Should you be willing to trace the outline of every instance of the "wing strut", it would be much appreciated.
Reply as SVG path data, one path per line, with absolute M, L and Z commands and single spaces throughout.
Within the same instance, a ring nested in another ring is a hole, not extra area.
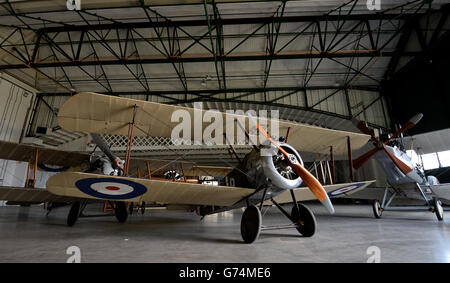
M 133 140 L 134 131 L 135 125 L 135 119 L 138 106 L 135 104 L 133 107 L 133 115 L 131 123 L 129 125 L 127 141 L 127 145 L 125 161 L 126 162 L 125 167 L 126 165 L 125 172 L 126 176 L 128 176 L 129 172 L 130 164 L 131 151 Z

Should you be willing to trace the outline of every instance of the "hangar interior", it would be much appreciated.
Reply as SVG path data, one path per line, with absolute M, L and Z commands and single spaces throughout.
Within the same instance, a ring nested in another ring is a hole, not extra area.
M 80 1 L 81 8 L 72 7 L 65 1 L 33 0 L 4 0 L 0 7 L 0 140 L 65 150 L 89 152 L 96 149 L 88 133 L 64 130 L 57 124 L 58 111 L 69 98 L 81 92 L 93 92 L 107 95 L 180 106 L 193 107 L 195 103 L 201 103 L 203 109 L 230 110 L 278 110 L 280 119 L 331 129 L 359 133 L 351 119 L 363 120 L 378 134 L 392 133 L 417 113 L 424 113 L 423 121 L 402 136 L 404 145 L 424 169 L 444 183 L 450 182 L 450 128 L 448 71 L 450 39 L 450 4 L 444 0 L 415 0 L 409 1 L 381 0 L 381 9 L 370 7 L 368 0 L 310 0 L 304 1 L 200 0 Z M 194 241 L 194 249 L 201 247 L 201 241 L 208 241 L 208 248 L 232 246 L 237 256 L 226 255 L 225 261 L 261 261 L 265 256 L 268 261 L 303 261 L 297 257 L 302 251 L 316 261 L 334 261 L 325 252 L 308 250 L 308 242 L 301 242 L 298 253 L 290 251 L 298 241 L 287 234 L 275 234 L 277 240 L 274 244 L 268 236 L 262 243 L 273 248 L 281 243 L 287 245 L 277 255 L 258 254 L 252 259 L 246 258 L 244 253 L 255 252 L 247 246 L 243 253 L 238 243 L 205 240 L 223 232 L 233 239 L 235 235 L 216 229 L 223 220 L 226 226 L 239 225 L 240 217 L 228 214 L 206 217 L 203 227 L 185 215 L 179 220 L 158 210 L 154 220 L 145 219 L 161 234 L 165 234 L 164 221 L 175 227 L 179 221 L 178 236 L 162 240 L 153 234 L 151 241 L 166 241 L 174 256 L 163 256 L 164 251 L 155 246 L 162 261 L 182 260 L 215 261 L 218 257 L 196 254 L 185 258 L 175 250 L 178 241 L 185 247 Z M 236 166 L 236 156 L 230 154 L 228 146 L 205 146 L 173 145 L 169 138 L 145 136 L 133 139 L 133 157 L 172 160 L 182 159 L 199 165 Z M 430 216 L 417 212 L 419 220 L 408 220 L 408 215 L 392 213 L 394 221 L 384 219 L 390 238 L 399 237 L 401 227 L 436 254 L 411 254 L 409 258 L 388 254 L 386 261 L 449 261 L 448 233 L 445 229 L 446 222 L 436 225 Z M 375 180 L 374 187 L 386 186 L 386 177 L 381 167 L 372 159 L 360 170 L 353 172 L 348 167 L 349 155 L 336 155 L 336 175 L 339 182 Z M 145 241 L 142 219 L 133 220 L 128 235 L 125 226 L 114 228 L 104 218 L 81 228 L 82 234 L 99 233 L 86 247 L 95 247 L 95 243 L 110 233 L 118 233 L 112 242 L 137 235 L 137 242 Z M 34 229 L 47 229 L 39 209 L 32 207 L 31 216 L 24 216 L 23 207 L 11 207 L 0 201 L 5 207 L 1 214 L 1 225 L 8 229 L 15 220 L 26 226 L 25 236 L 30 243 Z M 0 160 L 0 186 L 24 187 L 28 177 L 27 163 L 10 160 Z M 359 213 L 353 206 L 344 206 L 338 221 L 351 221 L 340 228 L 345 235 L 344 227 L 357 230 L 357 238 L 367 228 L 371 236 L 364 240 L 377 242 L 377 235 L 369 220 L 351 219 Z M 318 207 L 313 204 L 321 230 L 311 244 L 315 245 L 338 225 Z M 127 136 L 104 134 L 104 138 L 114 153 L 123 154 L 127 151 Z M 25 255 L 4 247 L 9 256 L 0 256 L 0 261 L 27 261 Z M 437 234 L 428 239 L 416 235 L 412 228 L 424 224 Z M 252 147 L 248 145 L 236 145 L 236 155 L 243 159 Z M 347 255 L 342 261 L 364 261 L 363 243 L 360 254 Z M 317 154 L 301 152 L 304 162 L 312 162 L 317 159 Z M 372 145 L 368 144 L 352 153 L 354 158 L 371 149 Z M 113 260 L 92 251 L 89 260 Z M 56 256 L 41 250 L 52 261 L 63 259 L 65 254 Z M 74 231 L 61 233 L 73 241 L 78 242 Z M 183 232 L 192 225 L 202 237 Z M 137 260 L 159 261 L 140 254 Z M 60 232 L 67 227 L 51 228 L 46 231 Z M 28 217 L 41 223 L 28 226 Z M 66 244 L 63 236 L 57 236 L 61 247 Z M 386 247 L 396 250 L 396 243 L 389 243 Z M 131 253 L 139 253 L 137 246 L 132 246 Z M 213 226 L 212 236 L 207 230 L 205 226 Z M 323 160 L 330 160 L 330 155 L 322 155 Z M 120 249 L 128 244 L 121 242 Z

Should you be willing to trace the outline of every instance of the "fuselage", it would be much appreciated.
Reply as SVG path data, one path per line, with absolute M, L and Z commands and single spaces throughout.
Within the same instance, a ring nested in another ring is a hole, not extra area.
M 376 159 L 384 170 L 386 174 L 388 183 L 392 185 L 401 185 L 411 183 L 417 183 L 423 185 L 427 184 L 424 172 L 416 166 L 408 155 L 403 151 L 396 146 L 390 146 L 386 145 L 386 150 L 392 154 L 402 163 L 408 167 L 411 171 L 406 174 L 404 174 L 396 164 L 392 160 L 384 150 L 378 151 L 375 155 Z

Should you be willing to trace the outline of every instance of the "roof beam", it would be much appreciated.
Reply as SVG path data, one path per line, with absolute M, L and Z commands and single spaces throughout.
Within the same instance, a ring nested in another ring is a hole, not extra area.
M 243 61 L 295 59 L 322 58 L 340 58 L 363 57 L 375 57 L 382 56 L 380 50 L 345 50 L 340 52 L 288 52 L 275 54 L 259 53 L 244 53 L 237 55 L 217 55 L 215 59 L 211 54 L 194 56 L 178 56 L 168 57 L 158 56 L 135 58 L 120 58 L 76 61 L 78 60 L 64 61 L 44 61 L 27 64 L 29 65 L 20 64 L 0 65 L 0 70 L 34 68 L 42 68 L 80 66 L 107 65 L 151 64 L 172 63 L 215 62 L 215 60 L 232 61 Z M 395 52 L 383 52 L 382 57 L 388 57 L 393 56 Z M 414 56 L 418 55 L 418 52 L 407 52 L 403 55 Z
M 116 95 L 121 96 L 146 95 L 183 95 L 187 93 L 190 94 L 212 94 L 223 93 L 225 90 L 215 89 L 200 89 L 194 90 L 195 89 L 187 91 L 183 90 L 168 90 L 160 91 L 156 90 L 147 92 L 145 91 L 119 92 L 99 92 L 99 93 Z M 274 91 L 305 91 L 310 90 L 333 89 L 338 89 L 343 90 L 347 88 L 345 86 L 315 86 L 303 87 L 299 86 L 291 87 L 287 87 L 247 88 L 230 88 L 225 91 L 228 93 L 243 93 L 250 92 L 254 93 Z M 352 86 L 351 89 L 355 89 L 367 91 L 380 92 L 380 87 L 372 85 L 374 86 Z M 46 93 L 40 93 L 41 96 L 65 96 L 70 94 L 64 92 L 50 92 Z
M 135 29 L 174 26 L 181 26 L 185 27 L 192 26 L 208 26 L 208 19 L 199 19 L 197 20 L 182 20 L 134 22 L 120 22 L 101 24 L 77 25 L 67 25 L 42 28 L 38 30 L 41 33 L 51 33 L 73 31 L 108 30 L 111 29 Z M 345 18 L 348 21 L 385 20 L 402 20 L 410 18 L 413 15 L 402 13 L 398 13 L 384 14 L 380 13 L 372 14 L 354 14 L 346 15 Z M 285 16 L 279 19 L 279 22 L 284 23 L 334 21 L 338 21 L 343 19 L 343 15 L 321 15 L 319 16 Z M 261 24 L 271 24 L 273 21 L 273 17 L 255 17 L 253 18 L 229 18 L 221 19 L 221 25 L 227 25 Z

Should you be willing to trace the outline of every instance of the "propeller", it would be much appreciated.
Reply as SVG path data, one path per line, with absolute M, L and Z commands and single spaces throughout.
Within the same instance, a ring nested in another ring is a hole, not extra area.
M 105 142 L 101 136 L 97 134 L 91 133 L 92 140 L 110 160 L 114 165 L 114 166 L 123 170 L 124 168 L 124 161 L 112 153 L 109 147 Z
M 402 128 L 397 131 L 389 140 L 385 142 L 385 144 L 391 139 L 393 139 L 399 136 L 404 132 L 410 129 L 420 122 L 420 121 L 423 117 L 423 115 L 424 114 L 421 113 L 417 114 L 413 117 L 407 122 L 402 126 Z
M 334 212 L 334 208 L 325 190 L 318 180 L 307 170 L 300 164 L 295 155 L 287 153 L 275 140 L 273 140 L 270 136 L 256 121 L 255 118 L 250 115 L 248 115 L 255 125 L 261 134 L 265 136 L 273 145 L 277 147 L 279 151 L 283 154 L 287 162 L 292 169 L 303 181 L 306 185 L 316 197 L 325 207 L 332 215 Z
M 419 113 L 406 122 L 394 135 L 381 142 L 375 137 L 373 130 L 369 129 L 364 121 L 360 121 L 353 119 L 352 121 L 358 129 L 362 132 L 371 136 L 371 139 L 374 143 L 376 147 L 359 157 L 353 161 L 353 168 L 358 169 L 363 165 L 374 155 L 380 150 L 384 150 L 397 167 L 406 175 L 413 170 L 404 163 L 393 154 L 386 148 L 387 143 L 393 139 L 397 138 L 399 136 L 404 132 L 410 129 L 420 122 L 424 114 Z

